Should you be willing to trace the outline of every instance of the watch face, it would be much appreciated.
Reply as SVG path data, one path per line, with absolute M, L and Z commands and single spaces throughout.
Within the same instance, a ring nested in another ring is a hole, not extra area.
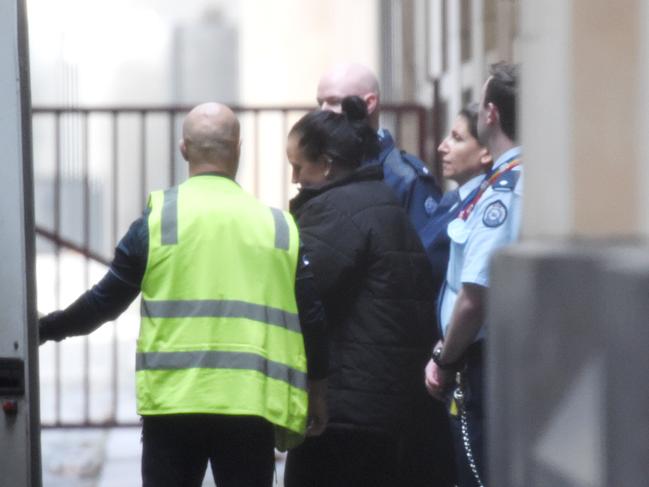
M 435 363 L 437 363 L 439 366 L 439 360 L 441 356 L 442 350 L 441 348 L 437 348 L 433 350 L 432 357 Z

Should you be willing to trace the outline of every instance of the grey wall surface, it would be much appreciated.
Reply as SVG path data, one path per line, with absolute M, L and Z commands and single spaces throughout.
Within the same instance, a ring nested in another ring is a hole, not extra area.
M 604 432 L 606 443 L 606 469 L 604 486 L 640 486 L 649 484 L 649 347 L 649 249 L 641 247 L 617 256 L 603 267 L 604 293 L 601 297 L 605 304 L 601 319 L 607 333 L 605 392 L 607 400 L 605 412 Z
M 646 386 L 649 308 L 649 249 L 635 244 L 614 244 L 567 241 L 527 243 L 509 249 L 493 259 L 489 306 L 488 395 L 490 471 L 489 484 L 501 487 L 600 487 L 645 485 L 649 474 L 649 390 Z

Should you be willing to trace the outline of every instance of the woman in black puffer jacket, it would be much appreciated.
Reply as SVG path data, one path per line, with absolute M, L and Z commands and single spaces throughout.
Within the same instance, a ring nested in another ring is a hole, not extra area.
M 311 112 L 298 121 L 289 134 L 287 152 L 293 171 L 293 182 L 299 184 L 299 194 L 290 202 L 290 208 L 298 223 L 317 286 L 324 304 L 328 322 L 329 356 L 328 426 L 321 436 L 308 438 L 303 444 L 289 452 L 285 475 L 286 486 L 395 486 L 398 435 L 414 417 L 413 403 L 423 388 L 423 370 L 433 343 L 434 313 L 432 272 L 426 254 L 406 214 L 382 179 L 382 168 L 376 165 L 361 166 L 361 161 L 374 159 L 379 150 L 377 134 L 368 124 L 366 104 L 358 96 L 343 99 L 341 114 L 324 111 Z

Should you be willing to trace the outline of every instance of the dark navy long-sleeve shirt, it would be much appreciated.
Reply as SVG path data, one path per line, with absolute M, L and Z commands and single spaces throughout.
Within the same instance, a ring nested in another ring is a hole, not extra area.
M 379 139 L 381 150 L 377 158 L 364 161 L 362 165 L 379 164 L 383 168 L 384 176 L 384 181 L 393 191 L 397 199 L 406 211 L 426 250 L 432 269 L 435 289 L 439 291 L 444 281 L 448 262 L 450 241 L 446 233 L 446 223 L 439 224 L 437 218 L 433 219 L 442 196 L 442 192 L 431 173 L 424 163 L 413 155 L 400 151 L 396 146 L 393 138 L 389 131 L 382 128 L 379 132 Z

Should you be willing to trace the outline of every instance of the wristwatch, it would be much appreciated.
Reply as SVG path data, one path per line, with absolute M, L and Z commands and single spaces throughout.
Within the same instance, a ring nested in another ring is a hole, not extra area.
M 439 369 L 447 371 L 455 371 L 461 368 L 462 360 L 457 361 L 452 363 L 442 363 L 441 358 L 443 348 L 440 346 L 433 348 L 431 355 L 431 358 L 436 365 L 437 365 Z

